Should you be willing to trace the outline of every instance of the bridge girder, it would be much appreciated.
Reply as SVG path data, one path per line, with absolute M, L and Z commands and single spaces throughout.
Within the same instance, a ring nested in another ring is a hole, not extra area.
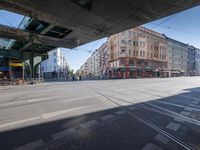
M 200 4 L 200 0 L 169 0 L 171 1 L 163 0 L 123 0 L 124 1 L 118 0 L 61 0 L 57 1 L 53 0 L 47 0 L 43 1 L 39 0 L 22 0 L 18 1 L 14 0 L 0 0 L 0 8 L 15 12 L 40 20 L 63 27 L 68 28 L 73 31 L 66 37 L 71 39 L 75 38 L 79 40 L 81 44 L 87 43 L 91 41 L 117 33 L 137 26 L 151 21 L 171 15 L 198 5 Z
M 0 49 L 0 56 L 9 57 L 7 58 L 12 58 L 20 60 L 25 61 L 31 58 L 33 55 L 34 53 L 34 56 L 41 56 L 42 58 L 42 60 L 44 60 L 48 58 L 48 54 L 37 53 L 31 52 L 22 51 L 10 49 Z
M 78 45 L 78 41 L 74 39 L 60 39 L 52 37 L 46 36 L 39 34 L 26 31 L 21 29 L 5 26 L 4 25 L 0 25 L 0 37 L 9 39 L 13 39 L 21 41 L 25 41 L 38 44 L 50 46 L 59 47 L 64 47 L 69 48 L 74 47 Z

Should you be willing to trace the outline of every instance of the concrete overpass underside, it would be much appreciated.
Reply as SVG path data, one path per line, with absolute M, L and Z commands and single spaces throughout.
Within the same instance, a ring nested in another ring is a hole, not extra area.
M 14 55 L 18 52 L 19 57 L 24 56 L 24 52 L 28 56 L 32 57 L 36 53 L 42 56 L 46 54 L 49 51 L 57 47 L 73 48 L 86 43 L 111 35 L 157 19 L 174 14 L 199 5 L 200 4 L 200 0 L 133 0 L 68 0 L 47 0 L 43 1 L 39 0 L 22 0 L 18 1 L 14 0 L 0 0 L 0 8 L 9 11 L 21 14 L 26 16 L 22 21 L 23 28 L 16 28 L 0 25 L 0 38 L 14 39 L 5 49 L 1 49 L 3 55 L 8 54 L 5 50 L 10 50 L 9 54 Z

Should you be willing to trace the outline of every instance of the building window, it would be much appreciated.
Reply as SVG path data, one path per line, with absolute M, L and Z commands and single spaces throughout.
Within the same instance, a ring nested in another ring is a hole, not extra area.
M 131 36 L 131 30 L 129 30 L 129 36 Z
M 121 40 L 121 43 L 124 44 L 126 43 L 125 40 Z
M 136 51 L 136 56 L 138 56 L 138 51 Z
M 140 55 L 142 58 L 142 51 L 140 51 Z
M 56 56 L 56 52 L 55 53 L 54 51 L 53 56 Z
M 142 46 L 142 41 L 140 41 L 139 45 Z
M 131 50 L 129 50 L 129 57 L 131 54 Z
M 125 53 L 125 49 L 122 49 L 124 50 L 121 50 L 120 54 L 121 52 L 121 54 Z
M 132 41 L 131 43 L 131 40 L 128 40 L 128 44 L 131 45 Z
M 55 58 L 54 61 L 55 64 L 57 62 Z
M 141 61 L 137 61 L 137 65 L 141 65 Z

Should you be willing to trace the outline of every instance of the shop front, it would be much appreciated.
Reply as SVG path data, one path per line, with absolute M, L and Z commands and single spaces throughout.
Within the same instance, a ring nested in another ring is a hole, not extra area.
M 23 78 L 23 63 L 21 61 L 17 60 L 10 60 L 9 63 L 10 70 L 10 74 L 11 78 Z
M 143 68 L 141 68 L 134 66 L 129 66 L 127 67 L 123 67 L 113 68 L 112 73 L 113 71 L 113 78 L 117 79 L 121 79 L 136 78 L 149 78 L 153 77 L 153 71 L 152 69 L 147 67 Z
M 9 67 L 7 66 L 0 66 L 0 78 L 9 78 Z

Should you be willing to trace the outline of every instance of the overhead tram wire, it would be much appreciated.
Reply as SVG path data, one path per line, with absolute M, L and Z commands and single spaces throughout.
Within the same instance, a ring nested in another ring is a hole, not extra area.
M 75 49 L 70 49 L 67 51 L 63 53 L 66 54 L 73 51 L 79 51 L 88 53 L 92 53 L 92 50 L 88 50 L 90 49 L 86 50 L 85 48 L 85 50 L 74 48 Z
M 188 31 L 181 29 L 176 28 L 168 26 L 160 25 L 160 27 L 165 28 L 167 29 L 176 31 L 185 33 L 189 34 L 198 35 L 199 37 L 200 33 L 196 33 L 194 32 Z M 149 23 L 152 24 L 153 26 L 153 24 L 154 23 Z M 158 24 L 154 24 L 155 25 L 156 25 Z
M 88 53 L 93 53 L 93 52 L 95 48 L 99 43 L 100 42 L 102 41 L 97 41 L 91 49 L 88 49 L 82 48 L 86 50 L 81 50 L 81 47 L 80 49 L 76 48 L 69 49 L 67 52 L 64 52 L 65 54 L 75 50 L 76 51 L 80 51 Z M 100 38 L 100 40 L 101 40 L 101 39 Z
M 150 28 L 151 29 L 153 29 L 157 27 L 170 20 L 176 16 L 178 15 L 176 14 L 172 16 L 167 18 L 161 22 Z

